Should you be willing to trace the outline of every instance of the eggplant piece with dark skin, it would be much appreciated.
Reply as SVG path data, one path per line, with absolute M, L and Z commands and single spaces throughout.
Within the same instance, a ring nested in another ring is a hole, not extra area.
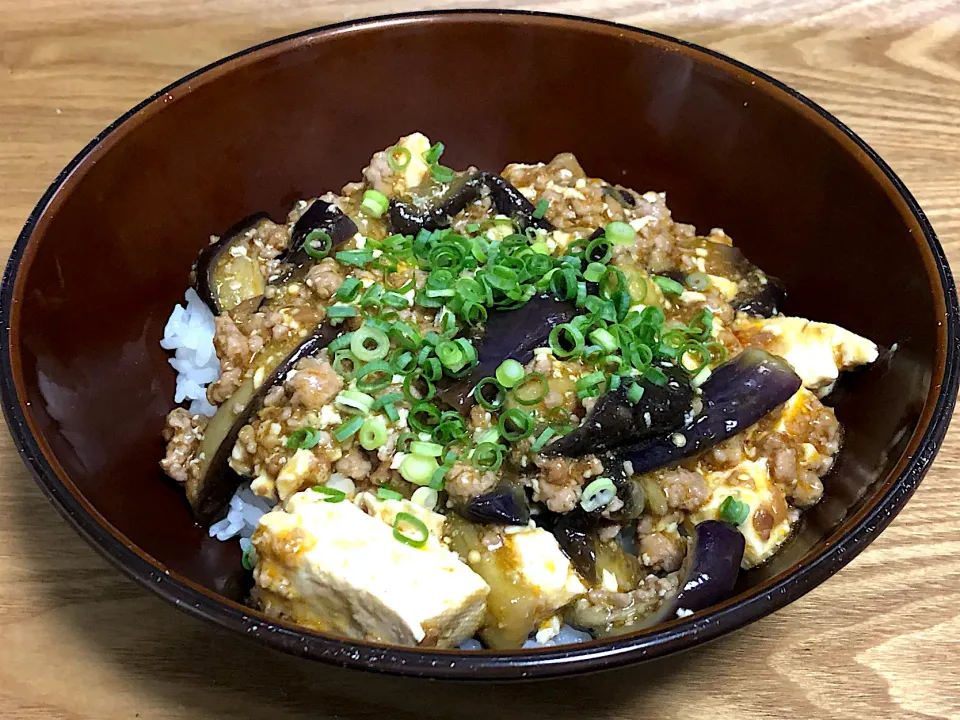
M 416 235 L 422 228 L 431 231 L 449 227 L 454 216 L 480 197 L 484 181 L 482 174 L 474 173 L 463 177 L 453 183 L 440 203 L 432 207 L 421 208 L 412 203 L 402 202 L 395 199 L 390 201 L 387 213 L 387 221 L 391 232 L 407 235 Z
M 708 608 L 721 602 L 730 596 L 737 582 L 745 546 L 744 536 L 732 525 L 718 520 L 708 520 L 695 525 L 693 533 L 692 547 L 685 559 L 679 578 L 678 591 L 673 597 L 665 598 L 658 610 L 644 622 L 647 627 L 688 615 Z
M 768 318 L 780 313 L 784 305 L 786 297 L 786 288 L 780 280 L 772 276 L 766 275 L 767 283 L 758 291 L 749 295 L 739 296 L 733 300 L 732 305 L 735 310 L 764 318 Z
M 504 483 L 491 492 L 472 498 L 460 508 L 457 508 L 458 513 L 471 522 L 483 524 L 526 525 L 530 519 L 530 510 L 525 493 L 521 487 L 508 483 Z
M 343 330 L 324 323 L 319 326 L 302 342 L 273 367 L 269 377 L 255 390 L 252 376 L 247 378 L 229 399 L 219 407 L 217 412 L 205 428 L 201 452 L 202 456 L 199 481 L 196 486 L 187 488 L 187 496 L 193 509 L 196 522 L 206 528 L 226 506 L 242 479 L 229 465 L 229 460 L 241 429 L 262 409 L 264 400 L 271 389 L 283 381 L 286 375 L 300 359 L 316 354 L 336 338 Z
M 642 380 L 643 395 L 637 403 L 631 403 L 628 398 L 629 389 L 626 384 L 600 397 L 585 419 L 577 428 L 546 446 L 543 454 L 576 457 L 612 450 L 623 445 L 630 445 L 677 430 L 683 426 L 691 411 L 694 395 L 687 373 L 677 367 L 663 368 L 668 380 L 662 387 Z
M 484 189 L 489 191 L 492 203 L 497 212 L 507 216 L 516 222 L 521 232 L 531 227 L 547 230 L 553 229 L 552 224 L 544 218 L 534 217 L 536 208 L 511 184 L 499 175 L 484 172 L 466 175 L 459 185 L 455 183 L 440 202 L 432 207 L 419 207 L 412 203 L 393 200 L 389 204 L 387 218 L 391 232 L 407 235 L 416 235 L 422 228 L 431 231 L 449 227 L 453 217 L 465 209 L 468 205 L 481 197 Z
M 662 435 L 658 438 L 616 450 L 619 456 L 632 463 L 634 473 L 640 474 L 674 463 L 710 448 L 754 424 L 798 391 L 802 383 L 800 378 L 784 359 L 758 349 L 749 349 L 717 368 L 701 387 L 703 408 L 700 413 L 683 427 L 674 432 Z
M 306 237 L 316 229 L 328 234 L 332 240 L 331 252 L 353 237 L 359 231 L 353 220 L 335 205 L 317 198 L 294 224 L 289 244 L 282 258 L 283 262 L 299 267 L 313 262 L 313 258 L 309 256 L 303 246 Z
M 478 364 L 466 377 L 458 379 L 443 379 L 437 383 L 438 396 L 446 403 L 462 412 L 467 412 L 474 403 L 473 388 L 482 378 L 494 375 L 497 368 L 505 359 L 514 359 L 524 365 L 532 360 L 534 349 L 545 345 L 551 331 L 556 325 L 569 322 L 580 312 L 572 303 L 556 300 L 552 295 L 539 295 L 532 298 L 524 305 L 516 309 L 490 312 L 483 329 L 483 336 L 474 342 L 478 355 Z
M 204 248 L 197 259 L 194 285 L 199 296 L 216 315 L 232 309 L 244 301 L 263 294 L 265 281 L 255 259 L 245 253 L 241 255 L 231 255 L 229 250 L 242 240 L 247 231 L 255 228 L 262 222 L 271 218 L 265 213 L 256 213 L 240 220 L 225 231 L 217 241 Z
M 569 513 L 554 515 L 544 521 L 544 525 L 553 534 L 561 548 L 579 574 L 591 585 L 596 586 L 602 582 L 604 571 L 610 572 L 616 577 L 621 588 L 634 588 L 639 580 L 640 570 L 638 559 L 626 552 L 617 540 L 604 541 L 598 536 L 596 520 L 578 507 Z

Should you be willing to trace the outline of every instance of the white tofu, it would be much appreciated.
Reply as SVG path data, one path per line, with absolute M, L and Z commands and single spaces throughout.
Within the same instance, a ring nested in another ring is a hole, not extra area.
M 368 514 L 355 503 L 345 502 L 328 503 L 320 493 L 304 491 L 287 500 L 285 509 L 277 509 L 263 516 L 253 537 L 257 560 L 254 575 L 257 586 L 254 593 L 266 613 L 291 619 L 298 623 L 351 638 L 410 646 L 452 647 L 475 634 L 483 618 L 489 586 L 431 533 L 425 546 L 417 549 L 395 539 L 392 527 L 380 518 L 403 510 L 421 515 L 431 511 L 394 501 L 377 504 L 378 517 Z M 429 517 L 428 527 L 437 528 L 435 520 Z
M 867 339 L 836 325 L 811 321 L 802 318 L 777 316 L 765 319 L 739 319 L 733 331 L 742 339 L 747 338 L 750 345 L 757 346 L 782 357 L 790 364 L 801 378 L 805 387 L 826 394 L 837 379 L 840 372 L 865 364 L 874 362 L 878 356 L 877 346 Z
M 410 189 L 419 186 L 427 175 L 429 168 L 423 158 L 424 154 L 431 148 L 430 139 L 421 133 L 417 132 L 408 136 L 402 137 L 397 144 L 410 152 L 410 160 L 402 172 L 402 176 L 404 183 L 404 189 Z
M 541 611 L 545 615 L 552 614 L 580 595 L 584 594 L 587 590 L 553 535 L 541 528 L 536 527 L 504 535 L 503 549 L 499 551 L 506 555 L 500 562 L 509 562 L 516 570 L 516 582 L 539 594 Z
M 710 472 L 704 474 L 712 493 L 707 503 L 690 517 L 694 524 L 710 519 L 720 519 L 720 507 L 727 497 L 732 496 L 748 505 L 750 509 L 747 519 L 737 528 L 746 540 L 742 567 L 746 569 L 760 564 L 774 554 L 790 535 L 793 527 L 799 518 L 799 511 L 786 506 L 782 493 L 774 484 L 769 474 L 767 460 L 763 458 L 757 461 L 745 460 L 731 470 Z M 777 505 L 786 509 L 785 516 L 771 528 L 768 538 L 763 539 L 754 524 L 755 513 L 763 507 L 768 511 Z

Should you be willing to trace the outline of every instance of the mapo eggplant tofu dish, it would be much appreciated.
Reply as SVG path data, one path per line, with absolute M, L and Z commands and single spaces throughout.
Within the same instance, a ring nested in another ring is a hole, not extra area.
M 730 596 L 740 571 L 762 565 L 788 541 L 804 510 L 819 502 L 843 437 L 833 410 L 822 402 L 842 372 L 877 360 L 876 344 L 837 325 L 781 314 L 785 287 L 746 259 L 719 228 L 704 235 L 673 219 L 661 192 L 639 192 L 589 176 L 569 152 L 539 164 L 509 164 L 500 174 L 443 165 L 443 146 L 416 132 L 373 156 L 358 182 L 294 206 L 283 223 L 255 214 L 212 239 L 194 264 L 185 303 L 174 308 L 161 341 L 177 374 L 175 408 L 166 419 L 164 472 L 182 486 L 197 521 L 219 540 L 238 542 L 253 582 L 249 602 L 268 616 L 347 638 L 409 646 L 507 649 L 561 644 L 635 631 L 706 609 Z

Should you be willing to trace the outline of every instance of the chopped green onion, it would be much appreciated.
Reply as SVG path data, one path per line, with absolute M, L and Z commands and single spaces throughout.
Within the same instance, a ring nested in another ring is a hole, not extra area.
M 256 564 L 254 559 L 256 556 L 254 547 L 250 545 L 242 552 L 241 563 L 244 569 L 249 570 L 253 570 Z
M 337 252 L 335 258 L 342 263 L 359 267 L 363 267 L 372 261 L 373 257 L 373 251 L 368 249 L 361 250 L 346 250 Z
M 423 374 L 421 369 L 415 369 L 414 371 L 406 375 L 402 384 L 403 396 L 406 400 L 413 402 L 419 400 L 429 400 L 433 398 L 436 392 L 435 384 Z
M 555 355 L 559 358 L 565 358 L 578 354 L 583 350 L 584 344 L 584 335 L 577 327 L 570 323 L 566 323 L 555 326 L 551 331 L 549 335 L 549 345 Z
M 336 304 L 329 307 L 327 311 L 327 317 L 333 320 L 351 317 L 355 317 L 359 315 L 358 309 L 351 305 Z
M 359 441 L 362 447 L 367 450 L 373 450 L 385 445 L 387 438 L 387 432 L 386 425 L 382 417 L 378 416 L 367 417 L 359 432 Z
M 600 346 L 605 352 L 610 353 L 614 352 L 620 346 L 617 340 L 607 329 L 599 328 L 590 332 L 589 336 L 590 340 Z
M 437 468 L 432 475 L 428 484 L 429 488 L 439 491 L 444 488 L 446 473 L 452 468 L 452 464 L 444 463 Z
M 381 500 L 402 500 L 404 499 L 402 494 L 389 488 L 381 487 L 377 491 L 377 498 Z
M 592 512 L 606 506 L 616 497 L 617 492 L 616 487 L 612 480 L 608 478 L 601 477 L 588 484 L 584 489 L 580 501 L 581 507 L 587 512 Z
M 334 436 L 338 442 L 342 443 L 358 432 L 364 424 L 364 418 L 360 416 L 355 416 L 345 423 L 344 423 L 334 432 Z
M 667 277 L 655 275 L 652 278 L 654 282 L 661 290 L 664 294 L 680 296 L 684 291 L 683 286 L 678 282 Z
M 345 302 L 351 302 L 355 299 L 359 292 L 361 287 L 361 281 L 353 277 L 347 277 L 337 290 L 334 296 L 338 301 Z
M 584 253 L 584 256 L 588 263 L 593 262 L 604 264 L 608 262 L 612 255 L 612 243 L 605 237 L 602 236 L 589 242 Z
M 727 353 L 726 347 L 722 343 L 715 341 L 710 341 L 705 344 L 705 346 L 710 353 L 712 363 L 721 363 L 726 359 Z
M 645 388 L 636 382 L 627 391 L 627 398 L 630 403 L 635 405 L 643 396 Z
M 663 371 L 658 368 L 652 366 L 645 369 L 642 376 L 651 383 L 660 387 L 666 385 L 667 377 Z
M 400 145 L 395 145 L 388 150 L 386 154 L 388 166 L 395 172 L 404 170 L 408 165 L 412 156 L 410 150 Z
M 414 491 L 411 497 L 411 502 L 421 506 L 428 510 L 434 510 L 438 504 L 439 496 L 437 490 L 430 487 L 420 487 Z
M 549 207 L 549 202 L 545 199 L 541 199 L 537 204 L 532 216 L 537 219 L 541 219 L 545 216 L 546 212 Z
M 429 165 L 438 162 L 444 151 L 445 147 L 443 143 L 438 141 L 427 150 L 423 155 L 424 162 Z
M 398 512 L 393 525 L 393 535 L 396 540 L 416 548 L 422 547 L 426 544 L 429 537 L 429 532 L 425 523 L 414 515 L 407 512 Z M 405 525 L 412 527 L 412 531 L 404 531 L 400 526 Z
M 485 377 L 478 382 L 473 391 L 473 395 L 477 403 L 481 405 L 484 409 L 495 411 L 500 409 L 506 401 L 507 395 L 505 389 L 499 384 L 495 378 L 489 377 Z M 485 390 L 491 387 L 495 389 L 496 393 L 493 397 L 489 397 L 489 392 Z
M 431 433 L 435 426 L 439 424 L 442 416 L 441 412 L 436 406 L 424 400 L 413 405 L 410 410 L 408 416 L 408 423 L 413 430 L 420 432 Z
M 323 502 L 334 503 L 338 503 L 344 501 L 346 497 L 346 493 L 342 490 L 336 488 L 321 486 L 314 486 L 310 489 L 317 493 L 326 496 Z
M 370 325 L 367 321 L 353 334 L 350 347 L 355 356 L 362 362 L 368 362 L 384 358 L 390 350 L 390 343 L 387 333 Z
M 443 452 L 443 446 L 432 442 L 416 441 L 410 443 L 409 449 L 411 453 L 418 455 L 429 457 L 440 457 Z
M 315 259 L 322 259 L 328 256 L 332 246 L 332 237 L 324 231 L 315 229 L 307 234 L 303 242 L 302 248 L 307 255 Z
M 524 368 L 516 359 L 507 359 L 500 364 L 495 373 L 497 381 L 505 388 L 512 388 L 524 378 Z
M 353 414 L 359 413 L 364 414 L 368 414 L 374 402 L 374 398 L 366 393 L 348 390 L 344 390 L 337 395 L 334 401 L 337 408 Z
M 714 315 L 708 308 L 703 308 L 691 321 L 687 329 L 687 331 L 690 337 L 697 340 L 705 340 L 712 335 Z
M 553 436 L 557 434 L 555 429 L 551 427 L 546 427 L 533 443 L 531 447 L 531 452 L 536 453 L 540 452 Z
M 748 517 L 750 508 L 748 504 L 741 501 L 733 496 L 728 496 L 721 504 L 719 509 L 720 519 L 726 522 L 737 526 L 743 523 Z
M 595 262 L 590 262 L 583 273 L 584 278 L 589 282 L 598 282 L 606 275 L 607 266 L 601 263 Z
M 300 449 L 307 450 L 313 448 L 319 443 L 320 435 L 319 431 L 311 427 L 307 426 L 299 429 L 292 433 L 287 439 L 285 444 L 288 449 Z
M 623 245 L 632 244 L 636 238 L 636 231 L 627 223 L 619 221 L 614 221 L 609 223 L 605 227 L 605 236 L 612 243 L 616 245 Z
M 361 203 L 361 208 L 374 217 L 380 217 L 386 212 L 389 203 L 388 198 L 377 190 L 369 189 L 364 192 Z
M 431 176 L 435 181 L 443 183 L 450 182 L 455 176 L 455 172 L 451 169 L 445 166 L 438 164 L 432 164 L 430 167 L 430 172 Z
M 471 461 L 474 467 L 482 472 L 489 471 L 496 471 L 502 464 L 504 457 L 504 450 L 501 445 L 491 442 L 484 442 L 477 445 L 474 449 Z
M 385 292 L 380 299 L 382 304 L 389 307 L 398 308 L 406 308 L 410 304 L 404 295 L 394 292 Z
M 410 351 L 405 351 L 397 354 L 391 359 L 395 372 L 402 375 L 408 375 L 416 369 L 417 365 L 416 357 Z
M 467 363 L 462 349 L 456 342 L 449 340 L 444 340 L 436 346 L 435 352 L 442 365 L 455 372 L 461 369 Z
M 518 404 L 527 406 L 534 405 L 538 403 L 545 398 L 549 390 L 549 384 L 545 377 L 540 373 L 531 373 L 524 376 L 522 380 L 512 389 L 512 397 Z
M 686 283 L 692 290 L 702 292 L 709 289 L 712 285 L 712 280 L 708 274 L 701 272 L 694 272 L 687 275 L 685 279 Z
M 397 342 L 402 347 L 409 350 L 419 350 L 423 342 L 422 336 L 420 335 L 419 331 L 404 321 L 400 321 L 393 324 L 389 333 Z
M 433 474 L 439 467 L 437 460 L 433 457 L 414 454 L 408 454 L 401 463 L 399 469 L 400 474 L 409 482 L 419 485 L 427 485 L 430 481 Z
M 358 389 L 365 392 L 378 390 L 389 385 L 392 380 L 393 373 L 393 369 L 389 362 L 379 360 L 362 366 L 355 372 L 356 385 Z
M 498 423 L 498 428 L 501 436 L 510 442 L 517 442 L 531 435 L 534 428 L 534 420 L 532 416 L 524 410 L 517 408 L 511 408 L 501 414 Z
M 696 341 L 691 340 L 684 344 L 679 353 L 680 360 L 680 364 L 689 372 L 691 376 L 695 376 L 710 365 L 711 353 L 704 345 Z
M 578 390 L 584 390 L 598 385 L 604 382 L 605 376 L 604 372 L 597 371 L 584 376 L 575 381 L 575 388 Z

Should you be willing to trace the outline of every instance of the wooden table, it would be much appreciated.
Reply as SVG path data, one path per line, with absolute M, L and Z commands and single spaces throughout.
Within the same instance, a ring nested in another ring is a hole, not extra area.
M 960 455 L 960 428 L 951 433 L 933 468 L 907 508 L 874 544 L 836 577 L 786 609 L 706 648 L 653 666 L 553 684 L 487 688 L 407 681 L 338 670 L 276 654 L 178 612 L 107 565 L 50 507 L 32 481 L 5 432 L 0 447 L 0 718 L 398 718 L 507 717 L 596 718 L 960 718 L 960 493 L 954 488 Z M 579 3 L 554 0 L 524 7 L 590 14 L 663 31 L 715 48 L 771 73 L 824 105 L 872 144 L 904 179 L 929 215 L 955 267 L 960 267 L 960 3 L 956 0 L 672 0 L 587 0 Z M 126 109 L 170 81 L 225 54 L 291 31 L 342 19 L 423 7 L 397 0 L 311 3 L 292 0 L 0 0 L 0 247 L 7 252 L 33 205 L 64 164 L 97 132 Z

